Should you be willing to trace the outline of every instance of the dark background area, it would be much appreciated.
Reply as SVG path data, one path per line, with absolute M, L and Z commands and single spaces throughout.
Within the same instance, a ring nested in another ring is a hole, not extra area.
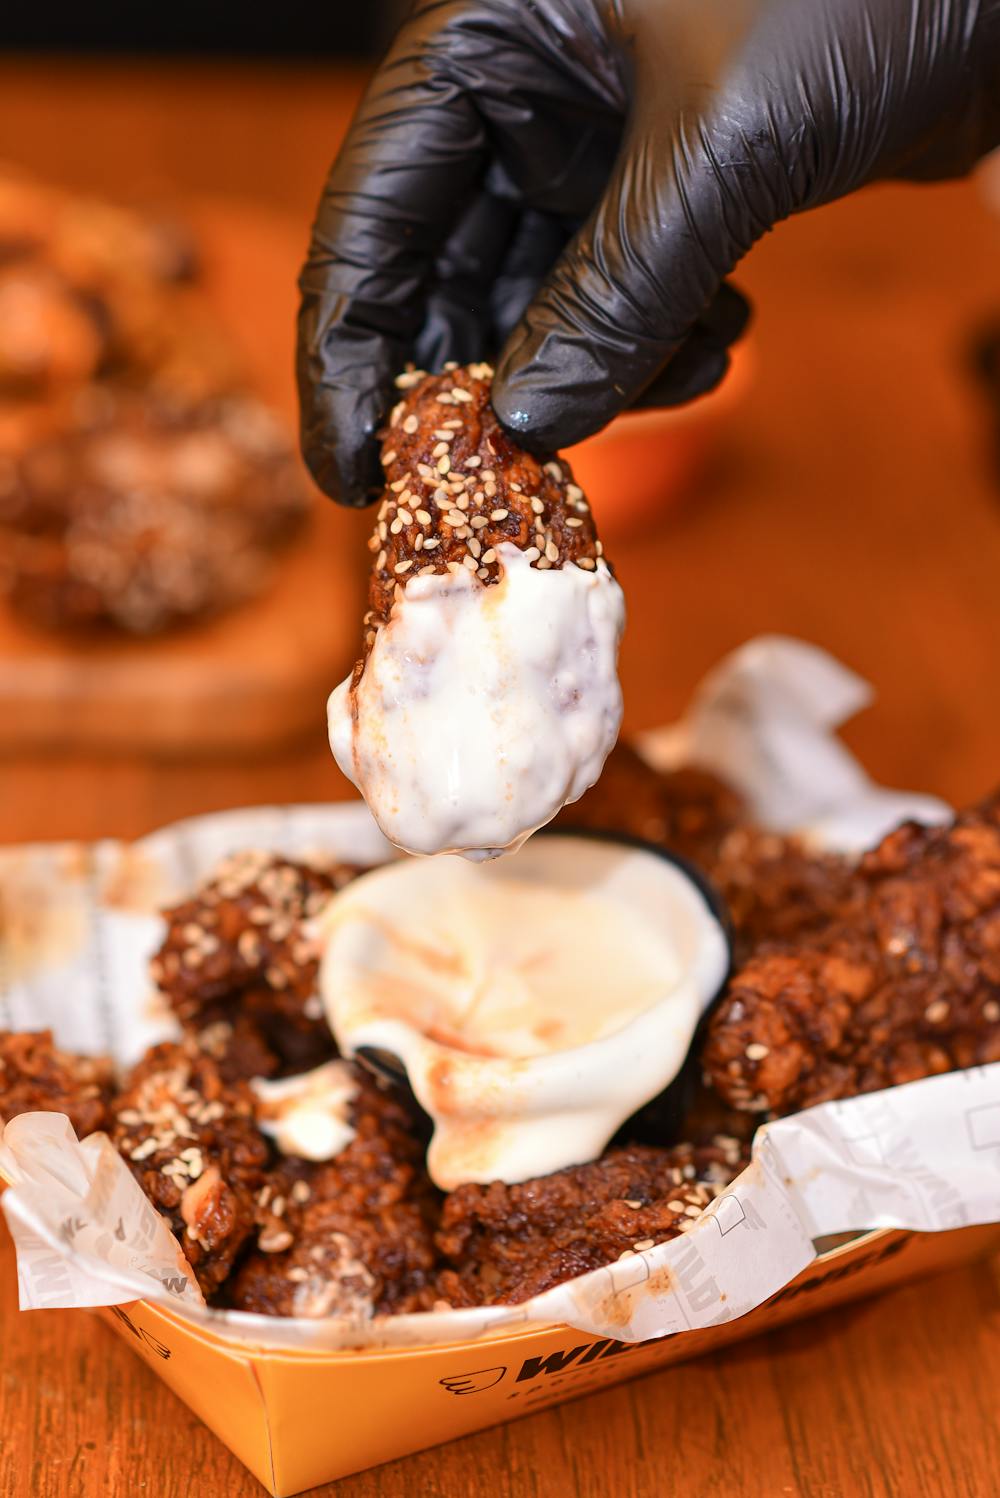
M 409 4 L 406 0 L 282 0 L 278 5 L 253 8 L 228 4 L 145 6 L 8 7 L 0 23 L 0 49 L 38 52 L 232 56 L 306 59 L 336 56 L 363 58 L 375 56 L 384 48 Z

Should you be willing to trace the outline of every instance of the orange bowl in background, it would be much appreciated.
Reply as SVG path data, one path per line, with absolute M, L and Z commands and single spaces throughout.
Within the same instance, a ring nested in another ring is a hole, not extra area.
M 702 469 L 723 419 L 744 396 L 752 375 L 752 352 L 745 343 L 733 347 L 730 370 L 720 386 L 706 395 L 680 407 L 625 412 L 601 432 L 563 451 L 592 507 L 600 531 L 607 537 L 624 536 L 655 514 L 661 514 L 680 499 Z

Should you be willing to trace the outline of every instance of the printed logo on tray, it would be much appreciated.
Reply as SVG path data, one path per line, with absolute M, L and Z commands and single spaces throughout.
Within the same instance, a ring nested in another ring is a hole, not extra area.
M 506 1365 L 443 1378 L 438 1381 L 450 1392 L 456 1395 L 464 1395 L 482 1392 L 493 1387 L 502 1380 L 507 1371 Z
M 165 1361 L 171 1357 L 170 1349 L 144 1328 L 138 1327 L 120 1306 L 112 1306 L 107 1308 L 114 1317 L 149 1351 Z
M 628 1343 L 610 1339 L 600 1339 L 571 1347 L 557 1349 L 546 1355 L 527 1357 L 513 1375 L 513 1382 L 520 1383 L 562 1375 L 571 1369 L 575 1371 L 585 1366 L 628 1351 L 648 1350 L 654 1342 Z M 452 1394 L 461 1395 L 483 1392 L 498 1385 L 509 1371 L 505 1365 L 492 1368 L 447 1376 L 438 1381 Z

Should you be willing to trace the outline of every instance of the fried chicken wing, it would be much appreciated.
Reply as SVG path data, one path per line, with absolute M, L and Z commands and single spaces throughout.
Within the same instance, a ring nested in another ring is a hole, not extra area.
M 501 428 L 490 406 L 492 370 L 486 364 L 418 376 L 392 413 L 381 451 L 387 486 L 369 545 L 374 554 L 362 656 L 328 703 L 331 745 L 340 767 L 360 788 L 383 832 L 397 845 L 416 853 L 457 852 L 480 858 L 513 849 L 595 780 L 617 734 L 622 708 L 615 662 L 624 617 L 621 592 L 606 562 L 588 502 L 561 459 L 541 460 L 517 447 Z
M 861 860 L 837 920 L 794 941 L 762 947 L 735 976 L 708 1029 L 702 1060 L 710 1084 L 733 1107 L 782 1113 L 955 1069 L 1000 1059 L 1000 797 L 995 796 L 940 829 L 904 824 Z
M 517 1184 L 465 1185 L 447 1195 L 436 1242 L 448 1265 L 438 1276 L 439 1293 L 452 1307 L 520 1302 L 566 1280 L 679 1235 L 746 1163 L 746 1149 L 734 1139 L 721 1138 L 703 1145 L 682 1144 L 666 1149 L 643 1145 L 610 1150 L 597 1161 Z
M 305 1070 L 333 1054 L 333 1045 L 316 991 L 319 950 L 304 934 L 303 922 L 323 909 L 332 894 L 358 871 L 351 866 L 335 863 L 325 868 L 292 861 L 260 850 L 234 854 L 189 898 L 166 912 L 167 934 L 152 963 L 152 975 L 184 1026 L 199 1030 L 221 1023 L 239 1027 L 230 1035 L 210 1029 L 209 1044 L 221 1045 L 233 1074 L 244 1073 L 256 1048 L 262 1076 L 272 1072 L 266 1053 L 277 1055 L 286 1068 Z M 234 1054 L 233 1039 L 240 1043 L 240 1056 Z
M 437 1197 L 423 1168 L 423 1144 L 411 1114 L 397 1096 L 356 1067 L 352 1068 L 358 1089 L 349 1109 L 354 1138 L 331 1161 L 316 1165 L 288 1157 L 270 1174 L 257 1199 L 261 1225 L 257 1248 L 241 1265 L 227 1294 L 234 1308 L 266 1314 L 314 1316 L 400 1312 L 427 1309 L 434 1300 L 433 1272 L 437 1262 L 431 1226 Z
M 207 1297 L 226 1279 L 237 1256 L 257 1224 L 257 1195 L 264 1183 L 270 1159 L 270 1146 L 256 1125 L 254 1096 L 246 1084 L 224 1082 L 214 1061 L 189 1040 L 180 1044 L 166 1043 L 153 1047 L 130 1073 L 112 1107 L 111 1137 L 150 1201 L 166 1217 Z
M 80 1139 L 105 1126 L 111 1087 L 111 1066 L 106 1060 L 73 1055 L 54 1046 L 52 1031 L 35 1032 L 0 1032 L 0 1124 L 29 1111 L 52 1111 L 66 1114 Z

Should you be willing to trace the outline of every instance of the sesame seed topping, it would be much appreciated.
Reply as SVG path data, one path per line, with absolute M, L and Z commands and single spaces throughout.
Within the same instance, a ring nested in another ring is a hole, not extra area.
M 432 550 L 437 548 L 440 544 L 440 538 L 435 538 L 431 539 L 424 540 L 424 550 Z
M 636 1241 L 633 1246 L 636 1252 L 642 1252 L 651 1249 L 655 1246 L 655 1240 L 651 1238 L 647 1238 Z
M 480 456 L 476 455 L 465 460 L 464 466 L 468 468 L 476 468 L 480 466 L 482 461 Z
M 437 466 L 437 470 L 441 475 L 446 474 L 450 471 L 451 462 L 450 457 L 446 454 L 438 459 Z
M 394 571 L 398 576 L 408 571 L 413 564 L 412 559 L 408 559 L 394 565 Z
M 576 565 L 586 570 L 596 570 L 596 562 L 593 558 L 587 557 L 576 558 Z
M 447 440 L 441 440 L 436 444 L 432 450 L 432 457 L 439 458 L 443 455 L 447 454 L 448 450 L 448 444 Z
M 530 502 L 533 513 L 540 516 L 544 513 L 545 505 L 538 497 L 532 497 Z
M 463 419 L 456 418 L 443 423 L 443 427 L 454 430 L 461 430 L 464 425 Z
M 514 481 L 510 481 L 509 486 L 511 490 L 517 493 L 522 493 L 522 486 Z
M 471 519 L 471 526 L 475 529 L 481 529 L 489 524 L 489 520 L 484 516 L 476 516 Z
M 384 466 L 389 466 L 396 458 L 397 454 L 394 449 L 384 453 L 382 460 Z
M 490 548 L 481 556 L 481 561 L 485 564 L 489 564 L 495 562 L 497 558 L 497 554 L 495 548 Z
M 924 1011 L 926 1019 L 932 1023 L 939 1023 L 943 1021 L 947 1018 L 949 1011 L 949 1004 L 947 1000 L 942 999 L 938 999 L 927 1006 Z
M 490 469 L 483 469 L 480 475 L 483 481 L 487 483 L 495 481 L 496 476 L 494 471 Z
M 751 1061 L 759 1061 L 765 1059 L 769 1053 L 770 1049 L 767 1045 L 759 1042 L 754 1042 L 747 1045 L 744 1053 L 747 1059 Z
M 396 426 L 404 408 L 404 402 L 400 401 L 393 407 L 390 418 L 390 426 Z
M 392 492 L 398 494 L 405 488 L 408 481 L 408 477 L 405 477 L 390 483 L 389 487 Z
M 398 515 L 392 522 L 389 528 L 391 534 L 396 535 L 400 533 L 404 527 L 402 520 Z
M 545 555 L 549 561 L 554 563 L 558 560 L 559 554 L 558 548 L 551 539 L 546 545 L 545 550 Z
M 545 557 L 541 555 L 536 565 L 539 570 L 549 570 L 553 564 Z
M 387 559 L 387 554 L 385 549 L 382 549 L 379 554 L 376 560 L 376 570 L 380 571 L 385 567 Z
M 258 1246 L 263 1253 L 279 1253 L 290 1247 L 294 1241 L 292 1233 L 286 1229 L 280 1229 L 275 1231 L 262 1232 L 258 1239 Z
M 422 533 L 417 533 L 414 542 L 414 547 L 415 551 L 421 550 L 424 544 L 424 537 Z
M 405 524 L 411 524 L 413 519 L 412 513 L 401 506 L 398 511 L 398 518 Z
M 416 510 L 416 519 L 421 526 L 427 526 L 431 524 L 432 517 L 429 512 L 423 509 Z
M 549 461 L 544 466 L 544 471 L 557 480 L 563 480 L 563 471 L 561 465 L 555 461 Z
M 467 543 L 467 547 L 470 553 L 477 559 L 480 557 L 482 548 L 480 542 L 474 537 L 470 537 Z
M 584 496 L 583 491 L 579 486 L 571 482 L 566 485 L 566 493 L 567 497 L 571 502 L 583 500 Z
M 577 528 L 583 525 L 582 519 L 574 517 L 567 517 L 565 524 L 571 528 Z
M 540 550 L 535 546 L 530 546 L 524 550 L 524 555 L 529 562 L 537 561 L 541 555 Z
M 471 555 L 467 554 L 463 559 L 463 563 L 465 567 L 474 572 L 477 571 L 478 563 L 476 559 Z
M 465 517 L 461 511 L 453 508 L 449 512 L 445 519 L 447 523 L 453 526 L 464 526 L 465 522 Z
M 985 1002 L 982 1007 L 982 1013 L 984 1018 L 991 1023 L 1000 1020 L 1000 1003 L 992 999 Z
M 471 403 L 474 399 L 472 393 L 457 386 L 452 389 L 451 394 L 454 400 L 464 403 Z
M 418 430 L 419 425 L 419 421 L 416 415 L 412 413 L 406 417 L 402 424 L 402 428 L 405 433 L 412 435 Z
M 505 509 L 495 509 L 490 514 L 489 519 L 494 522 L 499 522 L 507 518 L 509 514 L 509 510 Z

